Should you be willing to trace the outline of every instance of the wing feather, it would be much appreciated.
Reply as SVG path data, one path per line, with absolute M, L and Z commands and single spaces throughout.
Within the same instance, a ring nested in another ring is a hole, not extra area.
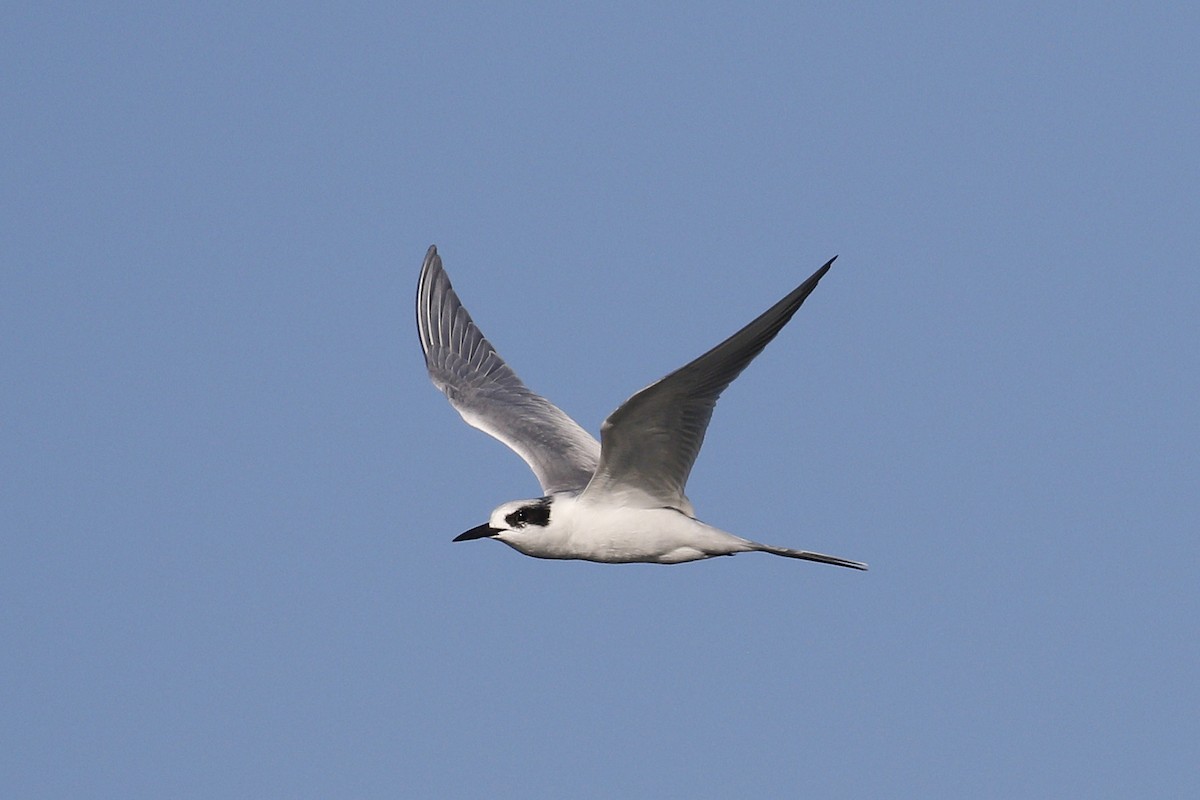
M 424 260 L 418 286 L 416 308 L 418 333 L 431 381 L 442 391 L 467 423 L 502 441 L 528 463 L 546 494 L 581 490 L 591 479 L 599 460 L 600 444 L 565 413 L 544 398 L 528 389 L 482 334 L 452 288 L 435 247 L 431 245 Z
M 614 500 L 636 507 L 672 507 L 693 515 L 692 507 L 683 491 L 702 444 L 716 402 L 722 392 L 784 327 L 830 268 L 832 258 L 802 284 L 745 327 L 703 355 L 633 395 L 606 419 L 601 428 L 602 447 L 599 467 L 579 499 Z

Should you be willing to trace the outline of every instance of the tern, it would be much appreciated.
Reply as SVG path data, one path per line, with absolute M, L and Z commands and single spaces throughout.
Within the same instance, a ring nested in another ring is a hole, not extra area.
M 430 247 L 422 265 L 416 299 L 417 329 L 430 378 L 467 423 L 506 444 L 528 464 L 542 487 L 543 497 L 504 503 L 491 512 L 489 521 L 457 536 L 455 542 L 486 538 L 496 539 L 529 556 L 548 559 L 578 559 L 596 562 L 673 564 L 747 552 L 760 552 L 863 570 L 867 564 L 824 554 L 769 545 L 736 536 L 700 521 L 683 490 L 702 444 L 716 401 L 722 392 L 784 327 L 833 264 L 833 258 L 766 312 L 708 352 L 633 395 L 603 422 L 599 442 L 556 406 L 527 387 L 482 334 L 453 289 L 435 245 Z

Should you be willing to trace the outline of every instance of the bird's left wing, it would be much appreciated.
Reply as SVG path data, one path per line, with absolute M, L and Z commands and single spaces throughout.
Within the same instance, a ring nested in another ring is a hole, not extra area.
M 417 328 L 430 377 L 466 422 L 505 443 L 528 463 L 546 494 L 581 490 L 591 479 L 599 460 L 600 444 L 554 404 L 528 389 L 482 334 L 455 293 L 434 246 L 429 247 L 419 279 L 416 303 Z
M 596 473 L 580 497 L 580 501 L 601 500 L 639 507 L 673 507 L 692 515 L 692 507 L 683 490 L 702 444 L 717 399 L 723 391 L 782 329 L 829 269 L 833 258 L 802 284 L 738 332 L 703 355 L 632 396 L 606 419 L 601 428 L 602 452 Z

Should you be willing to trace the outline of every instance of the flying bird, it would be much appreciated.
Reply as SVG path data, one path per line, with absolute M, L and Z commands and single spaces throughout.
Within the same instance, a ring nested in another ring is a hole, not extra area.
M 452 541 L 494 538 L 529 556 L 551 559 L 578 559 L 606 563 L 679 563 L 744 552 L 760 552 L 863 570 L 866 564 L 829 555 L 768 545 L 737 536 L 699 521 L 684 490 L 719 395 L 784 327 L 833 264 L 833 258 L 771 308 L 715 348 L 631 396 L 602 423 L 600 443 L 554 404 L 527 388 L 481 333 L 452 287 L 435 246 L 426 253 L 419 280 L 416 301 L 417 330 L 430 377 L 468 424 L 500 440 L 526 461 L 542 487 L 543 497 L 503 503 L 492 512 L 489 521 L 462 533 Z

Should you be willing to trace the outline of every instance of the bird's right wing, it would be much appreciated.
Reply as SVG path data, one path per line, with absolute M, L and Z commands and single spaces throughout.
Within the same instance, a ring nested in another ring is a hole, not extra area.
M 618 502 L 638 508 L 671 507 L 692 515 L 692 507 L 683 491 L 699 451 L 718 397 L 789 321 L 831 266 L 832 258 L 803 283 L 745 327 L 703 355 L 633 395 L 606 419 L 601 428 L 602 456 L 595 475 L 580 497 L 584 501 Z
M 579 492 L 591 480 L 599 460 L 600 444 L 554 404 L 528 389 L 482 334 L 455 293 L 434 246 L 429 247 L 420 275 L 416 303 L 417 328 L 430 377 L 468 424 L 502 441 L 527 462 L 547 495 L 563 491 Z

